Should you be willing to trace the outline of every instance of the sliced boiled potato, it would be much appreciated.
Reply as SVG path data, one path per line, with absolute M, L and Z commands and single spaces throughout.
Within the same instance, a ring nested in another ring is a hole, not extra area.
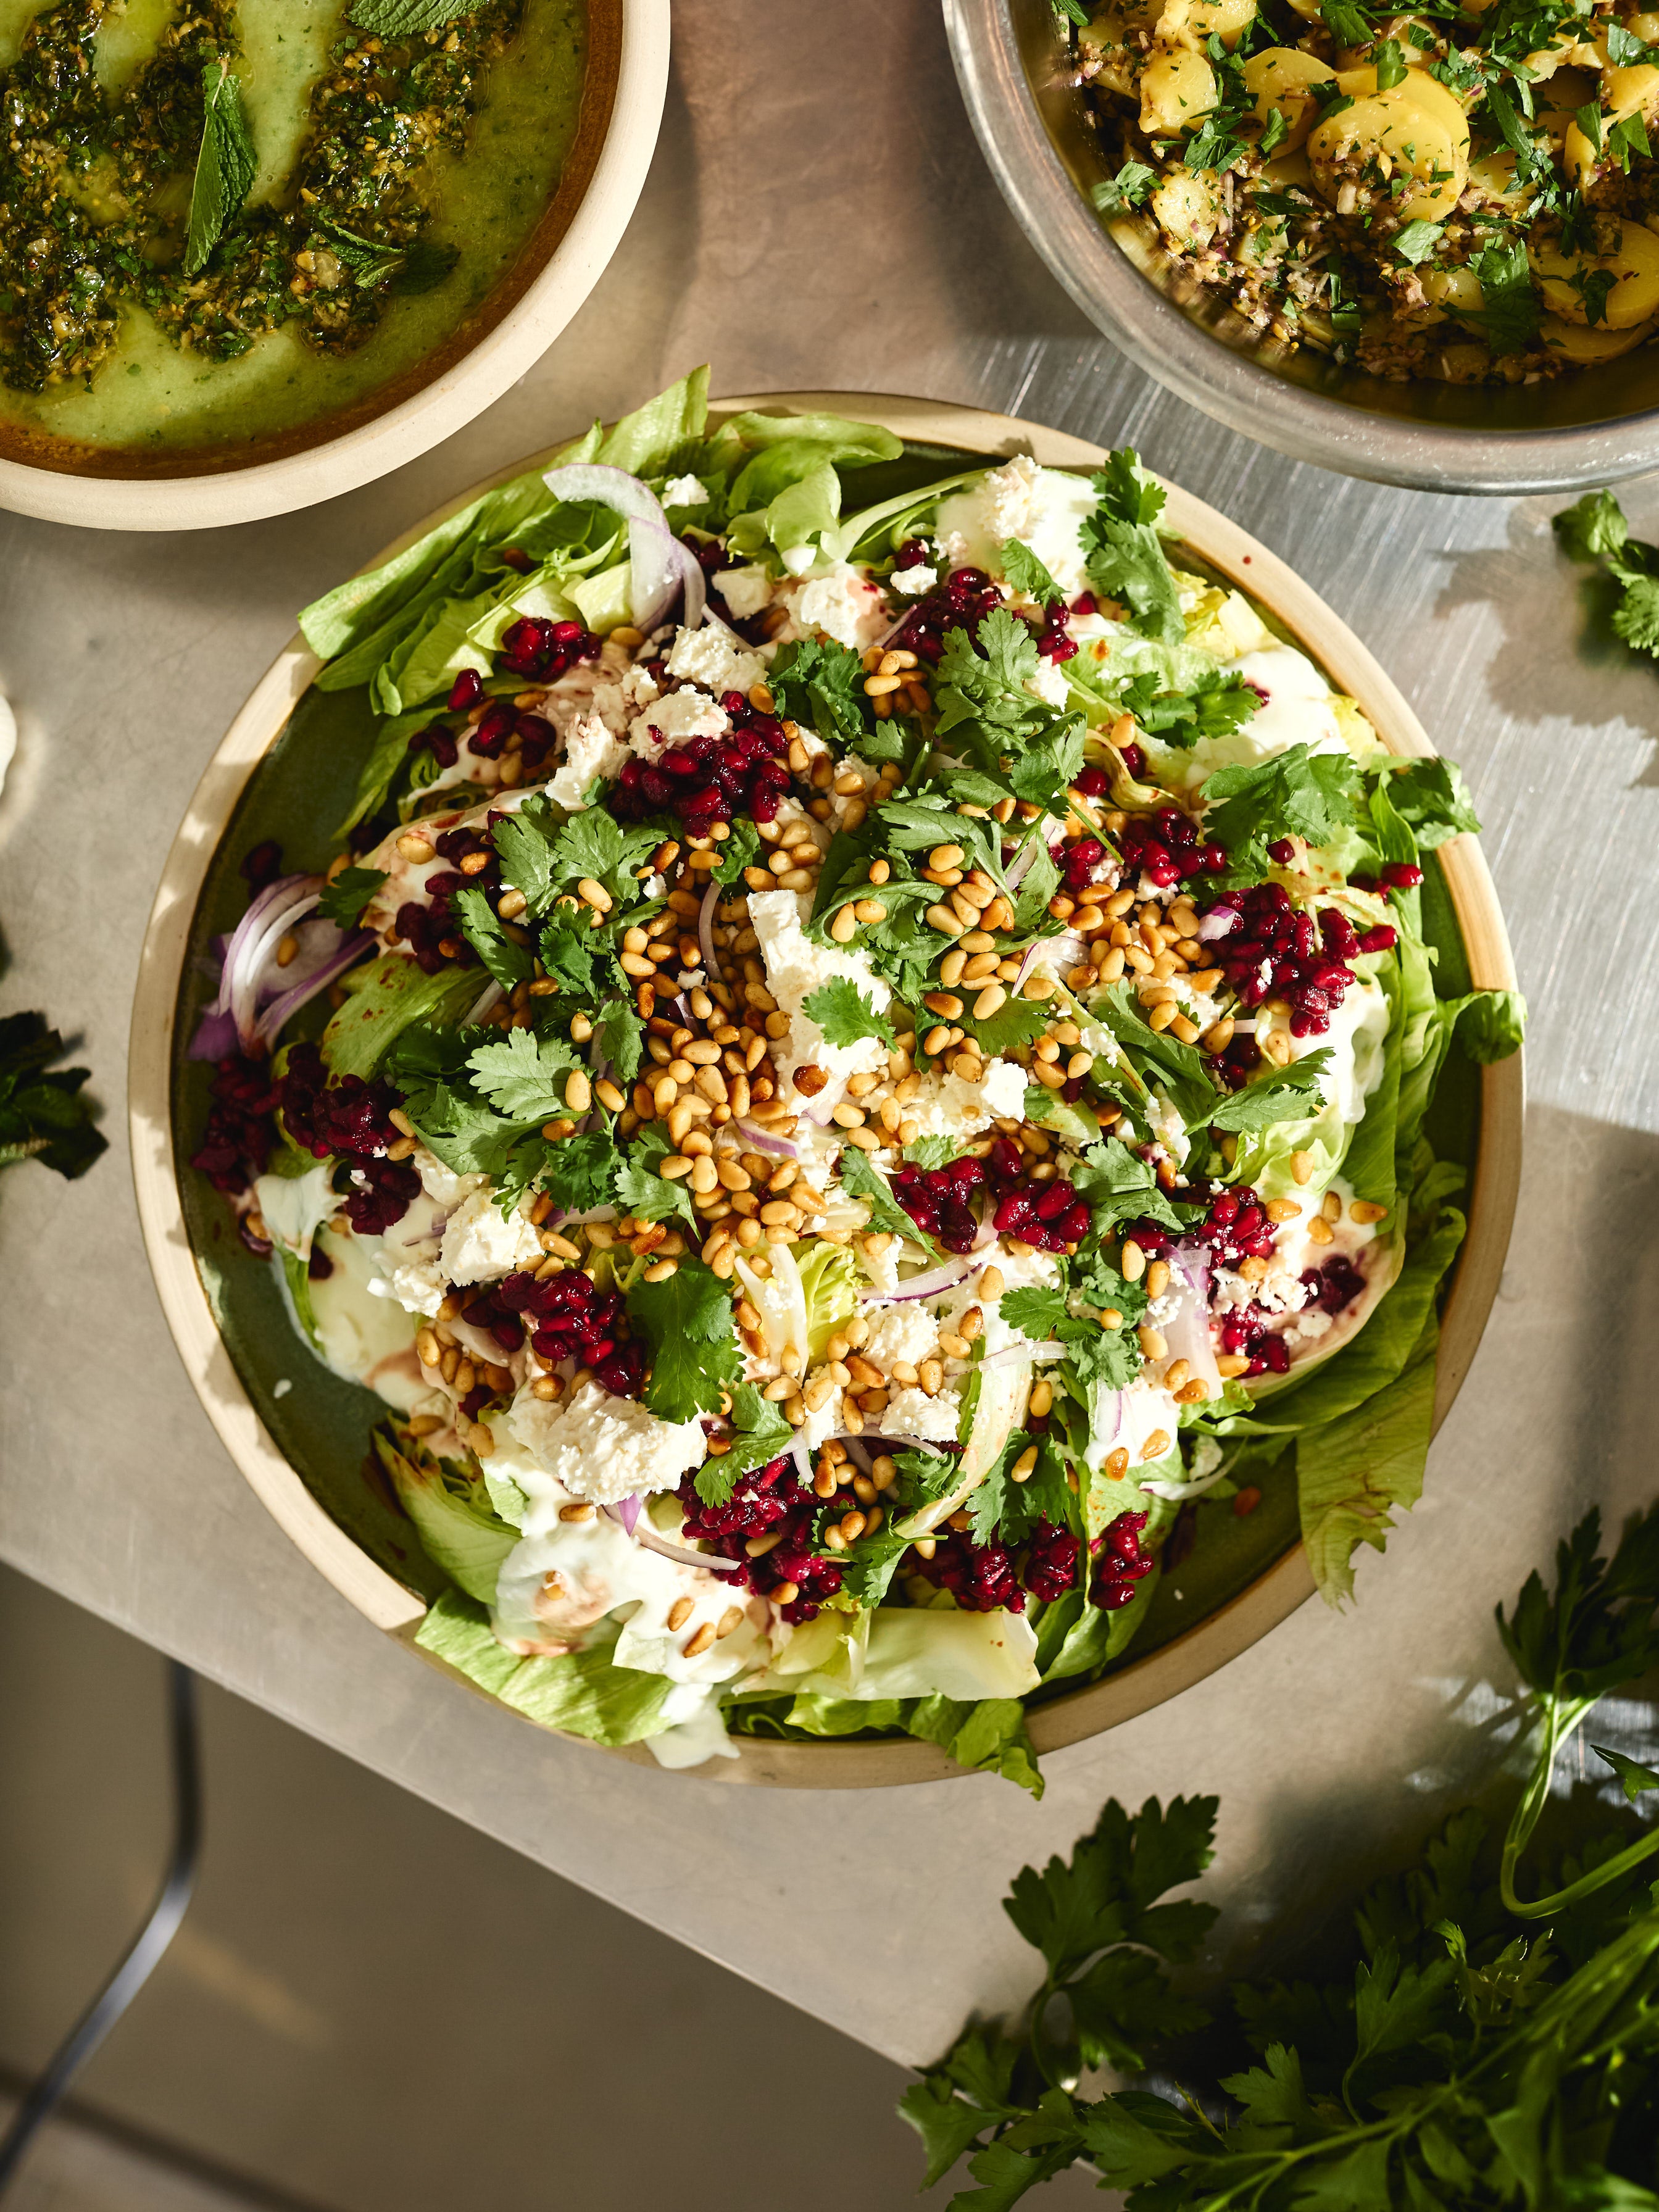
M 1156 36 L 1162 41 L 1201 46 L 1209 37 L 1217 36 L 1231 49 L 1256 15 L 1256 0 L 1167 0 L 1157 25 Z
M 1520 208 L 1530 195 L 1517 183 L 1515 153 L 1505 146 L 1471 163 L 1468 172 L 1468 184 L 1479 189 L 1486 198 L 1509 207 Z
M 1577 365 L 1591 365 L 1618 357 L 1654 335 L 1656 325 L 1651 321 L 1619 331 L 1601 325 L 1593 326 L 1566 321 L 1552 315 L 1544 317 L 1540 329 L 1540 340 L 1549 350 Z
M 1246 88 L 1255 99 L 1255 114 L 1265 131 L 1275 112 L 1282 117 L 1286 130 L 1275 151 L 1290 151 L 1303 145 L 1312 125 L 1315 111 L 1312 87 L 1332 80 L 1335 72 L 1325 63 L 1293 47 L 1269 47 L 1249 58 L 1242 71 Z
M 1571 280 L 1603 270 L 1613 278 L 1605 301 L 1605 327 L 1613 331 L 1628 330 L 1659 313 L 1659 238 L 1640 223 L 1621 222 L 1619 244 L 1612 252 L 1603 255 L 1564 252 L 1558 242 L 1529 247 L 1529 258 L 1551 310 L 1564 321 L 1590 326 L 1583 292 Z
M 1447 307 L 1455 312 L 1465 310 L 1480 311 L 1485 304 L 1483 288 L 1471 267 L 1438 268 L 1423 271 L 1421 281 L 1425 295 L 1438 306 Z
M 1221 223 L 1224 204 L 1216 181 L 1206 173 L 1194 173 L 1177 167 L 1151 195 L 1147 207 L 1160 227 L 1182 251 L 1200 251 L 1210 244 Z
M 1206 57 L 1184 46 L 1165 46 L 1156 49 L 1140 78 L 1140 129 L 1149 137 L 1166 137 L 1192 129 L 1217 106 L 1218 95 L 1214 72 Z
M 1410 69 L 1401 82 L 1379 92 L 1375 68 L 1342 71 L 1335 82 L 1353 103 L 1315 126 L 1307 144 L 1314 180 L 1327 200 L 1336 205 L 1345 185 L 1358 185 L 1362 202 L 1402 167 L 1416 180 L 1396 203 L 1404 219 L 1443 220 L 1453 211 L 1468 180 L 1469 135 L 1467 116 L 1453 93 L 1424 70 Z M 1356 162 L 1376 175 L 1353 175 Z
M 1659 115 L 1659 67 L 1643 64 L 1609 70 L 1602 83 L 1601 140 L 1605 149 L 1607 134 L 1614 125 L 1638 112 L 1649 123 Z M 1563 159 L 1571 181 L 1580 185 L 1592 179 L 1601 158 L 1576 119 L 1566 126 Z

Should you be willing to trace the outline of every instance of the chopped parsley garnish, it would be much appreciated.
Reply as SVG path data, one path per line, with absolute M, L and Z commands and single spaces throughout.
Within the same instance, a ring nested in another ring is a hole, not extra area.
M 1144 204 L 1157 184 L 1157 173 L 1143 163 L 1126 161 L 1113 178 L 1098 181 L 1091 188 L 1091 197 L 1098 213 L 1109 217 L 1136 210 Z

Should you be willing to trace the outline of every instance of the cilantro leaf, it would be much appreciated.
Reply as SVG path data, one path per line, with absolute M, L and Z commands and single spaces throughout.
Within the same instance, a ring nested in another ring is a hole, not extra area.
M 1261 764 L 1223 767 L 1210 776 L 1201 787 L 1206 835 L 1225 847 L 1232 870 L 1251 875 L 1264 874 L 1271 864 L 1269 844 L 1279 839 L 1299 836 L 1316 847 L 1327 844 L 1354 821 L 1361 785 L 1358 767 L 1349 754 L 1316 754 L 1308 744 L 1298 744 Z
M 1103 216 L 1113 217 L 1138 209 L 1148 197 L 1157 183 L 1157 172 L 1141 162 L 1127 161 L 1113 178 L 1097 181 L 1091 189 L 1091 198 L 1097 211 Z
M 943 1167 L 957 1158 L 962 1148 L 961 1141 L 946 1134 L 921 1137 L 903 1148 L 903 1157 L 906 1162 L 930 1170 Z
M 678 1216 L 695 1231 L 697 1224 L 688 1188 L 683 1181 L 664 1179 L 657 1171 L 660 1163 L 672 1150 L 665 1132 L 655 1122 L 646 1124 L 625 1153 L 616 1176 L 616 1203 L 623 1212 L 645 1221 L 658 1221 Z
M 870 1038 L 878 1039 L 892 1050 L 896 1041 L 892 1025 L 862 994 L 852 978 L 836 976 L 804 999 L 802 1010 L 821 1030 L 828 1044 L 839 1048 L 848 1047 Z
M 712 872 L 712 881 L 724 888 L 735 884 L 746 868 L 757 861 L 762 850 L 762 841 L 753 819 L 744 814 L 731 825 L 731 834 L 718 848 L 717 865 Z
M 861 1150 L 848 1144 L 841 1153 L 836 1174 L 845 1192 L 851 1197 L 863 1200 L 869 1209 L 869 1229 L 908 1238 L 932 1252 L 937 1250 L 930 1238 L 898 1204 L 886 1182 Z
M 106 1140 L 92 1124 L 95 1107 L 82 1092 L 90 1071 L 79 1067 L 52 1070 L 50 1064 L 67 1049 L 61 1036 L 37 1011 L 0 1018 L 0 1169 L 33 1158 L 70 1180 L 82 1175 L 106 1147 Z
M 202 73 L 204 98 L 203 132 L 192 185 L 184 263 L 185 276 L 194 278 L 203 270 L 227 227 L 242 206 L 258 170 L 258 157 L 251 135 L 238 78 L 230 73 L 228 58 L 222 57 L 205 64 Z
M 498 856 L 502 881 L 523 893 L 530 915 L 539 916 L 550 902 L 554 886 L 553 849 L 560 831 L 546 796 L 539 793 L 495 825 L 492 841 Z
M 1048 705 L 1028 687 L 1042 665 L 1031 631 L 1006 608 L 997 608 L 980 623 L 975 640 L 961 629 L 947 632 L 934 696 L 939 710 L 934 738 L 950 751 L 966 754 L 999 777 L 1006 757 L 1012 763 L 1008 788 L 1045 806 L 1053 806 L 1059 790 L 1073 778 L 1082 761 L 1083 718 Z M 980 860 L 1000 880 L 994 854 L 987 853 Z M 891 806 L 880 809 L 884 819 L 891 817 Z M 963 842 L 952 824 L 952 842 Z
M 1016 538 L 1003 542 L 999 556 L 1004 576 L 1011 587 L 1043 605 L 1064 599 L 1064 594 L 1046 566 L 1030 546 Z
M 1145 1217 L 1179 1232 L 1182 1222 L 1162 1191 L 1152 1166 L 1135 1155 L 1120 1139 L 1110 1136 L 1099 1144 L 1085 1148 L 1071 1179 L 1079 1195 L 1094 1210 L 1097 1230 L 1104 1233 L 1126 1221 Z
M 1571 559 L 1585 563 L 1601 560 L 1611 562 L 1621 555 L 1629 538 L 1628 524 L 1619 502 L 1610 489 L 1605 489 L 1585 495 L 1571 507 L 1555 517 L 1553 527 L 1563 552 Z
M 1622 1786 L 1626 1801 L 1633 1803 L 1641 1796 L 1650 1790 L 1659 1790 L 1659 1771 L 1613 1749 L 1593 1744 L 1590 1749 L 1613 1769 Z
M 961 1018 L 961 1025 L 975 1038 L 987 1059 L 1005 1056 L 1018 1046 L 1032 1042 L 1044 1032 L 1048 1017 L 1042 1004 L 1011 995 L 995 1012 L 981 1018 L 973 1015 L 970 1005 Z
M 653 1283 L 642 1278 L 627 1293 L 627 1311 L 650 1347 L 653 1363 L 644 1392 L 645 1404 L 664 1419 L 678 1422 L 720 1410 L 722 1399 L 740 1379 L 742 1365 L 729 1287 L 700 1261 L 682 1258 L 672 1275 Z
M 1146 733 L 1182 750 L 1189 750 L 1201 739 L 1224 737 L 1239 729 L 1256 714 L 1262 702 L 1261 693 L 1243 678 L 1218 669 L 1198 680 L 1190 690 L 1159 692 L 1156 674 L 1146 671 L 1124 687 L 1121 701 Z
M 630 999 L 619 998 L 606 1008 L 595 1030 L 595 1041 L 599 1052 L 609 1063 L 618 1083 L 626 1087 L 635 1079 L 644 1056 L 644 1024 Z
M 866 672 L 860 654 L 841 643 L 809 638 L 787 644 L 780 650 L 767 678 L 780 714 L 811 728 L 827 741 L 846 749 L 861 750 L 868 734 L 863 687 Z
M 564 1084 L 576 1063 L 574 1053 L 562 1040 L 537 1036 L 528 1030 L 514 1030 L 499 1041 L 476 1047 L 466 1060 L 477 1088 L 505 1117 L 523 1122 L 544 1121 L 564 1113 Z
M 739 1382 L 732 1390 L 730 1419 L 734 1436 L 730 1450 L 723 1455 L 708 1458 L 696 1473 L 696 1492 L 705 1505 L 720 1506 L 729 1502 L 738 1478 L 772 1462 L 789 1448 L 794 1433 L 775 1404 L 765 1399 L 752 1382 Z
M 1328 1048 L 1321 1048 L 1294 1061 L 1288 1066 L 1260 1078 L 1225 1097 L 1208 1115 L 1212 1129 L 1253 1134 L 1281 1121 L 1305 1119 L 1320 1110 L 1323 1102 L 1320 1077 L 1332 1058 Z
M 558 907 L 550 914 L 539 938 L 539 956 L 545 975 L 577 1000 L 598 996 L 602 988 L 618 989 L 622 975 L 609 935 L 590 920 L 593 909 Z
M 485 892 L 476 885 L 466 885 L 453 896 L 452 910 L 459 918 L 463 935 L 477 952 L 489 975 L 507 992 L 532 978 L 535 963 L 528 947 L 516 943 L 495 912 Z
M 591 1131 L 550 1141 L 537 1180 L 557 1207 L 575 1213 L 611 1202 L 617 1161 L 616 1146 L 608 1132 Z
M 1385 787 L 1396 811 L 1412 830 L 1419 849 L 1431 851 L 1456 834 L 1477 834 L 1480 827 L 1460 772 L 1454 763 L 1437 757 L 1409 763 L 1389 772 Z
M 1633 576 L 1625 583 L 1621 599 L 1610 617 L 1614 632 L 1632 648 L 1659 655 L 1659 577 Z
M 1116 449 L 1092 481 L 1101 501 L 1092 515 L 1084 520 L 1080 531 L 1089 578 L 1105 595 L 1123 603 L 1144 634 L 1170 644 L 1182 641 L 1184 629 L 1178 594 L 1154 521 L 1164 505 L 1164 493 L 1140 467 L 1133 448 Z
M 324 886 L 317 910 L 319 917 L 331 921 L 343 930 L 355 929 L 367 904 L 386 878 L 386 872 L 352 866 L 348 866 Z
M 549 864 L 551 882 L 558 888 L 568 888 L 586 878 L 599 883 L 622 903 L 632 903 L 641 896 L 641 885 L 630 871 L 654 851 L 660 840 L 659 829 L 649 823 L 629 824 L 625 830 L 603 807 L 588 807 L 574 815 L 556 835 Z

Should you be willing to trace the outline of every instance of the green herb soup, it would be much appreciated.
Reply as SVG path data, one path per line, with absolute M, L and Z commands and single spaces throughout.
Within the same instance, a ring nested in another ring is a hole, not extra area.
M 0 442 L 165 457 L 185 448 L 305 442 L 307 425 L 412 390 L 462 343 L 549 210 L 575 140 L 587 58 L 584 0 L 0 0 Z

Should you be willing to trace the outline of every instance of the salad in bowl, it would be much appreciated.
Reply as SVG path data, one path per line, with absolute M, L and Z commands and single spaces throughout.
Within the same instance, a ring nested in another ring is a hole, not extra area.
M 380 1398 L 374 1476 L 418 1541 L 422 1647 L 541 1723 L 691 1767 L 755 1739 L 914 1736 L 1036 1789 L 1028 1711 L 1110 1668 L 1143 1626 L 1163 1569 L 1203 1519 L 1297 1493 L 1316 1577 L 1332 1597 L 1419 1485 L 1433 1400 L 1438 1297 L 1463 1236 L 1459 1164 L 1434 1158 L 1428 1133 L 1443 1070 L 1515 1050 L 1522 1008 L 1508 991 L 1436 991 L 1436 848 L 1477 825 L 1455 769 L 1395 755 L 1273 620 L 1159 530 L 1164 493 L 1127 450 L 1090 474 L 957 454 L 929 470 L 887 429 L 825 414 L 709 413 L 703 373 L 471 504 L 301 617 L 356 787 L 325 866 L 292 873 L 269 836 L 239 852 L 246 898 L 197 990 L 191 1053 L 211 1070 L 210 1101 L 186 1141 L 318 1363 Z M 302 803 L 289 811 L 296 839 L 330 850 Z

